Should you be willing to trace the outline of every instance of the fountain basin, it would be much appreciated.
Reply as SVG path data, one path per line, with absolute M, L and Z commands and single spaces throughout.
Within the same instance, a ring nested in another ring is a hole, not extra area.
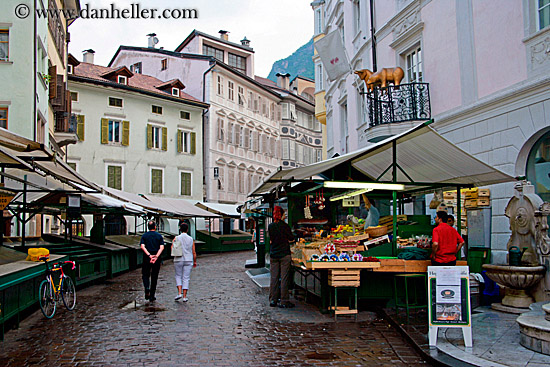
M 486 275 L 495 282 L 505 287 L 505 296 L 502 302 L 502 308 L 498 304 L 493 306 L 495 309 L 506 312 L 519 313 L 529 311 L 529 306 L 535 301 L 526 291 L 536 285 L 543 277 L 546 271 L 544 266 L 512 266 L 484 264 L 482 269 L 486 270 Z

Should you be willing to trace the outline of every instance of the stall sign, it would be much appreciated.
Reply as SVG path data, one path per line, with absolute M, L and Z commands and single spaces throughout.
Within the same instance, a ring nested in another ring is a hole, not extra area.
M 347 198 L 342 200 L 342 206 L 345 207 L 359 207 L 360 205 L 360 199 L 358 195 L 353 197 Z
M 9 204 L 14 197 L 15 196 L 7 193 L 0 193 L 0 210 L 4 210 Z
M 457 327 L 462 328 L 466 348 L 472 345 L 469 281 L 469 270 L 468 266 L 450 266 L 448 267 L 428 266 L 428 299 L 430 300 L 428 309 L 429 329 L 429 346 L 435 346 L 437 341 L 437 332 L 439 327 Z

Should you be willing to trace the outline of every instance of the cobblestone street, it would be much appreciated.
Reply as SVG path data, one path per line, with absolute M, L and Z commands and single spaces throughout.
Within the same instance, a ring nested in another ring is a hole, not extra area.
M 244 261 L 254 256 L 253 252 L 236 253 L 198 257 L 198 266 L 192 273 L 188 304 L 174 301 L 176 291 L 172 261 L 165 262 L 161 269 L 156 303 L 152 304 L 145 302 L 142 289 L 140 270 L 128 273 L 102 284 L 79 291 L 77 306 L 74 312 L 69 312 L 61 305 L 53 319 L 46 320 L 39 310 L 22 322 L 19 329 L 7 332 L 5 341 L 0 343 L 0 366 L 42 365 L 47 366 L 174 366 L 178 365 L 199 366 L 427 366 L 420 357 L 388 323 L 377 318 L 373 313 L 361 312 L 359 322 L 351 322 L 344 318 L 335 323 L 332 317 L 320 314 L 316 307 L 296 301 L 296 309 L 268 308 L 267 291 L 259 289 L 244 273 Z

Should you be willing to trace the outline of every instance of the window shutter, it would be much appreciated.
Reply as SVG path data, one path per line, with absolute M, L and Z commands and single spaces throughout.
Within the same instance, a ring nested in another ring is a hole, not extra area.
M 57 66 L 55 65 L 49 67 L 48 72 L 50 78 L 49 83 L 49 99 L 53 99 L 56 98 L 57 94 Z
M 108 166 L 108 179 L 107 186 L 111 188 L 115 188 L 114 181 L 114 166 Z
M 234 143 L 235 145 L 240 146 L 241 144 L 241 140 L 240 129 L 241 129 L 237 124 L 235 127 L 235 132 Z
M 124 146 L 129 146 L 129 132 L 130 134 L 129 127 L 129 121 L 123 121 L 122 124 L 122 139 L 121 144 Z
M 163 151 L 167 151 L 167 127 L 162 127 L 162 149 Z
M 121 178 L 122 171 L 122 167 L 118 166 L 114 166 L 114 188 L 120 190 L 122 189 L 122 176 Z
M 148 149 L 152 149 L 153 145 L 153 126 L 149 124 L 147 126 L 147 147 Z
M 77 115 L 77 134 L 79 141 L 84 141 L 85 135 L 85 116 L 83 115 Z
M 249 148 L 250 138 L 249 140 L 250 130 L 247 128 L 245 128 L 244 131 L 244 140 L 243 144 L 244 148 L 249 149 L 250 147 Z
M 196 134 L 195 132 L 191 132 L 190 135 L 190 154 L 196 154 Z
M 177 132 L 177 151 L 178 153 L 182 153 L 183 151 L 183 135 L 184 135 L 183 131 L 179 130 Z
M 101 120 L 101 144 L 108 144 L 108 140 L 109 124 L 109 120 L 104 118 L 103 118 Z

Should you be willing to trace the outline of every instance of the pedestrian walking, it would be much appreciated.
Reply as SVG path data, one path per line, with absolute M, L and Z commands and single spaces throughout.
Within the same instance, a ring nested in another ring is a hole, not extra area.
M 144 254 L 142 268 L 142 278 L 145 290 L 145 299 L 153 302 L 156 300 L 155 296 L 159 271 L 161 266 L 161 261 L 160 256 L 164 249 L 164 241 L 162 236 L 156 230 L 156 223 L 153 221 L 148 221 L 148 232 L 142 235 L 140 242 L 140 246 Z
M 270 270 L 271 274 L 270 283 L 270 293 L 269 298 L 271 307 L 291 308 L 295 305 L 289 301 L 290 270 L 291 260 L 290 243 L 295 240 L 290 227 L 284 220 L 285 214 L 284 210 L 279 206 L 275 206 L 273 213 L 273 222 L 269 225 L 268 230 L 270 238 Z
M 180 299 L 184 302 L 188 301 L 187 295 L 188 293 L 190 276 L 192 268 L 197 266 L 196 258 L 195 243 L 192 237 L 188 235 L 189 227 L 187 223 L 182 223 L 180 226 L 180 235 L 175 238 L 174 239 L 172 247 L 172 256 L 174 256 L 175 277 L 177 289 L 178 292 L 175 298 L 175 302 Z

